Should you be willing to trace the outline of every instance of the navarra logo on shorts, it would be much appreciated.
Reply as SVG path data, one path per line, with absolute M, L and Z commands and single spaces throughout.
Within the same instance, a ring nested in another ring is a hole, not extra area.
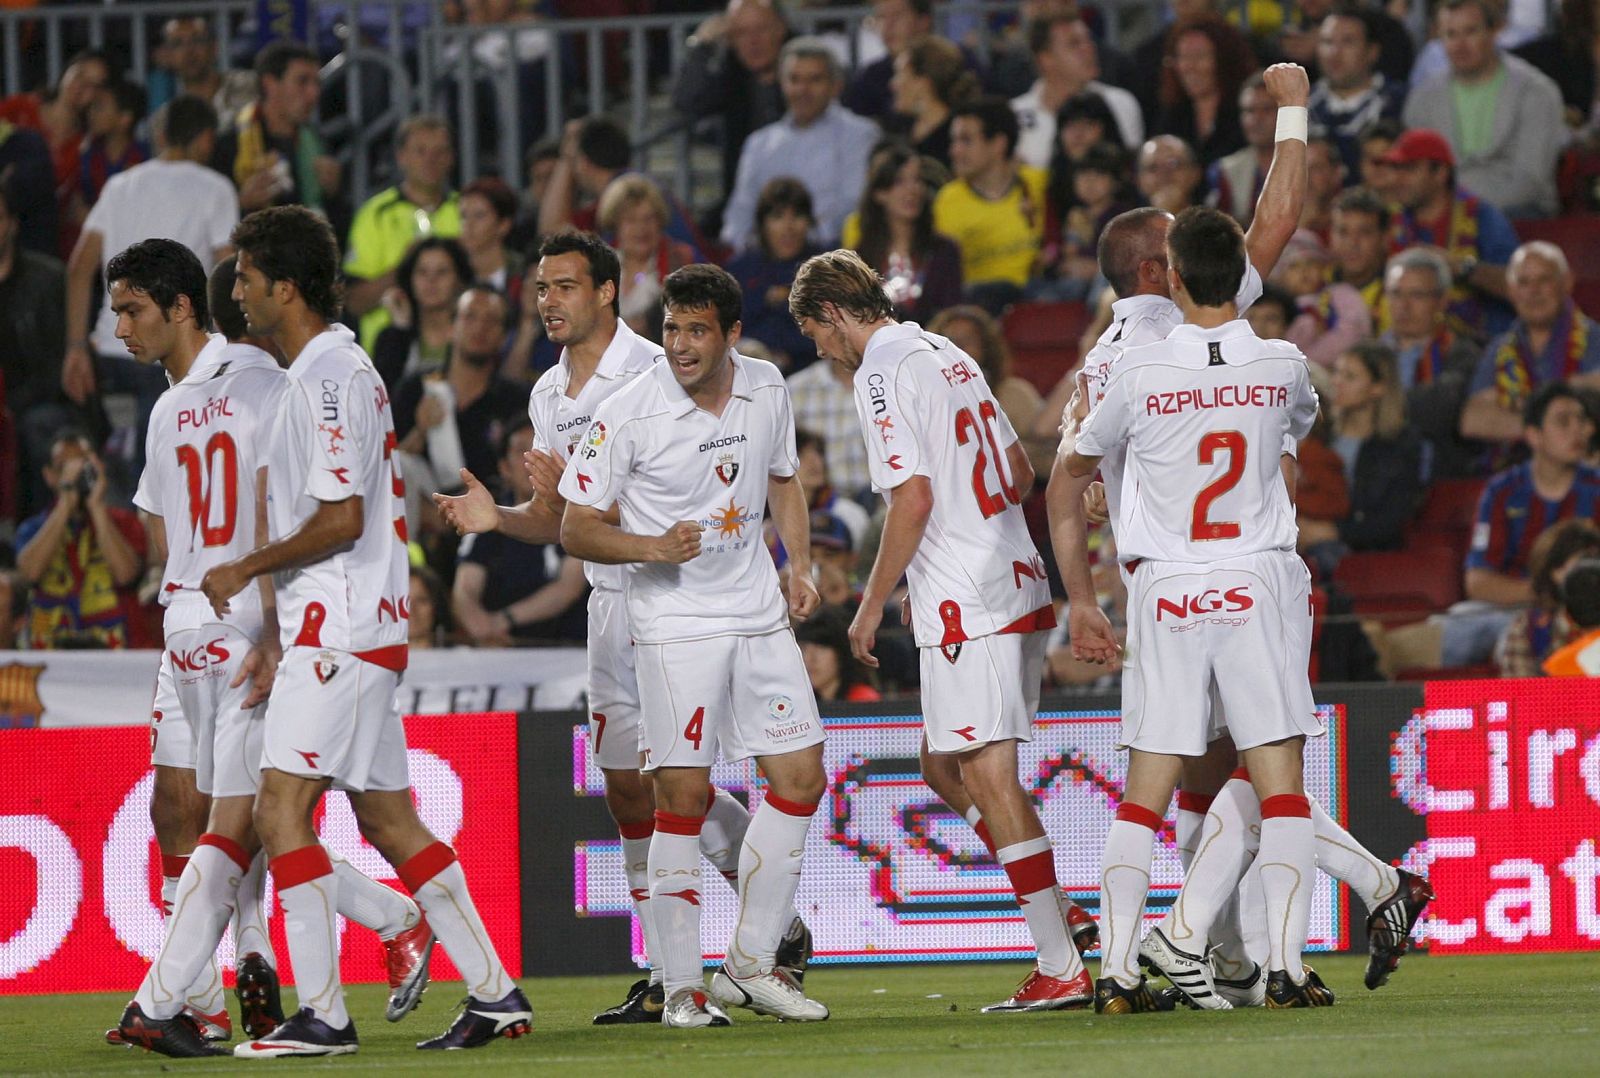
M 739 464 L 734 454 L 728 453 L 718 457 L 714 470 L 716 477 L 727 486 L 731 486 L 737 476 L 739 469 Z
M 1175 599 L 1156 597 L 1156 621 L 1160 623 L 1169 617 L 1189 624 L 1169 626 L 1170 631 L 1182 632 L 1204 623 L 1232 626 L 1244 625 L 1249 618 L 1231 616 L 1251 609 L 1255 604 L 1245 584 L 1225 590 L 1212 588 L 1193 596 L 1185 595 Z
M 607 428 L 603 422 L 596 422 L 591 426 L 586 439 L 587 443 L 590 447 L 597 448 L 604 444 L 607 436 Z
M 790 716 L 793 711 L 793 700 L 786 695 L 780 694 L 769 699 L 768 708 L 770 716 L 776 719 L 783 720 Z
M 321 651 L 313 662 L 313 672 L 321 684 L 326 684 L 338 673 L 339 667 L 333 654 L 328 651 Z

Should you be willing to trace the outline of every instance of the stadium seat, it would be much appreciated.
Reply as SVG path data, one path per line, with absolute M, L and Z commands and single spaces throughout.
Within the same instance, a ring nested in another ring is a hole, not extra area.
M 1013 374 L 1030 382 L 1043 394 L 1048 394 L 1060 379 L 1077 364 L 1079 339 L 1092 318 L 1090 310 L 1081 302 L 1022 302 L 1007 309 L 1002 321 L 1002 330 L 1013 356 Z
M 1577 277 L 1574 282 L 1574 299 L 1579 309 L 1593 319 L 1600 320 L 1600 278 L 1592 277 Z M 1600 270 L 1600 264 L 1595 267 Z
M 1399 551 L 1356 552 L 1344 557 L 1334 575 L 1336 583 L 1351 598 L 1356 615 L 1431 614 L 1445 610 L 1462 597 L 1462 565 L 1450 546 L 1431 546 Z
M 1575 277 L 1580 278 L 1600 276 L 1600 217 L 1592 215 L 1576 215 L 1556 218 L 1521 220 L 1514 222 L 1514 228 L 1522 242 L 1541 240 L 1550 242 L 1561 248 L 1567 257 Z
M 1454 564 L 1458 570 L 1465 554 L 1484 483 L 1483 479 L 1446 479 L 1435 481 L 1430 487 L 1421 510 L 1406 529 L 1406 549 L 1423 549 L 1429 547 L 1449 547 L 1457 553 Z

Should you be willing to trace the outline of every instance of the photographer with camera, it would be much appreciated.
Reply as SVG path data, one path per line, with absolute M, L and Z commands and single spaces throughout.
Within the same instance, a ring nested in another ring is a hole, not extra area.
M 63 431 L 54 438 L 44 476 L 56 497 L 50 507 L 20 524 L 17 535 L 17 569 L 30 588 L 22 647 L 35 649 L 92 648 L 126 648 L 138 642 L 136 584 L 144 568 L 146 545 L 144 530 L 134 512 L 106 505 L 106 472 L 88 437 L 78 431 Z

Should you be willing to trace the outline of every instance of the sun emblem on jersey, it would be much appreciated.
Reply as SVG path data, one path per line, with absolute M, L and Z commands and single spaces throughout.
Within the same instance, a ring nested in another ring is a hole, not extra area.
M 884 415 L 873 420 L 874 425 L 877 426 L 882 441 L 886 444 L 892 440 L 893 436 L 892 432 L 894 427 L 893 417 L 890 415 Z
M 742 538 L 742 531 L 747 519 L 743 507 L 738 507 L 732 499 L 725 508 L 713 511 L 711 515 L 711 526 L 718 530 L 719 539 Z
M 342 426 L 328 426 L 320 423 L 317 430 L 327 436 L 327 450 L 330 456 L 337 455 L 343 451 L 338 444 L 346 438 Z
M 734 454 L 722 454 L 717 460 L 714 470 L 716 477 L 727 486 L 731 486 L 737 476 L 739 469 L 739 464 Z
M 607 428 L 603 422 L 596 422 L 591 427 L 587 436 L 587 443 L 590 447 L 597 448 L 601 446 L 605 442 L 607 435 Z

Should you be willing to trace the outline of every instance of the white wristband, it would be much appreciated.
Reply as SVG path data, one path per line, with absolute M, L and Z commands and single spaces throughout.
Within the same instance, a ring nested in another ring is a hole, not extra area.
M 1297 140 L 1303 143 L 1307 142 L 1308 130 L 1308 112 L 1305 106 L 1282 106 L 1277 109 L 1275 142 L 1290 140 Z

